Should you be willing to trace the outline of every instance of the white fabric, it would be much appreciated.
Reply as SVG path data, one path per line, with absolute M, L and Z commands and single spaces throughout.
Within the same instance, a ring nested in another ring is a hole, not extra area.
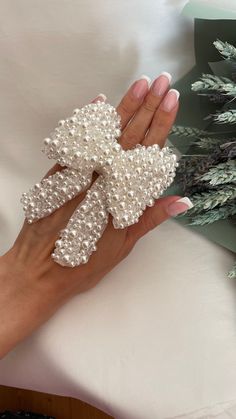
M 128 258 L 91 291 L 76 297 L 65 306 L 45 325 L 19 346 L 0 363 L 0 384 L 16 386 L 76 397 L 94 404 L 119 419 L 210 418 L 224 419 L 236 416 L 236 383 L 235 282 L 226 279 L 225 274 L 233 261 L 232 254 L 170 220 L 143 239 Z M 40 151 L 41 141 L 54 127 L 59 119 L 69 114 L 74 107 L 84 105 L 100 92 L 106 93 L 111 103 L 115 105 L 129 84 L 143 72 L 153 77 L 163 70 L 173 72 L 175 80 L 193 66 L 192 22 L 184 19 L 178 15 L 185 1 L 179 0 L 56 0 L 2 0 L 0 4 L 0 92 L 1 154 L 0 174 L 1 190 L 0 212 L 1 246 L 2 253 L 11 245 L 24 217 L 19 200 L 21 192 L 26 190 L 44 174 L 51 164 Z

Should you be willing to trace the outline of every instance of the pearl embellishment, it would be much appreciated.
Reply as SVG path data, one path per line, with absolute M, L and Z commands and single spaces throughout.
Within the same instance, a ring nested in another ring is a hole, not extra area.
M 90 256 L 96 249 L 96 244 L 101 237 L 107 225 L 109 213 L 112 215 L 114 228 L 125 228 L 137 222 L 147 206 L 153 206 L 155 202 L 172 182 L 175 176 L 175 170 L 178 165 L 176 156 L 167 146 L 162 149 L 156 144 L 147 147 L 138 145 L 132 149 L 125 151 L 117 141 L 121 133 L 121 119 L 114 107 L 109 104 L 99 101 L 74 110 L 72 117 L 59 121 L 58 126 L 43 142 L 43 151 L 49 159 L 54 159 L 65 168 L 42 180 L 30 189 L 28 193 L 23 193 L 21 200 L 27 221 L 31 223 L 48 216 L 90 186 L 94 170 L 99 176 L 88 190 L 84 199 L 78 206 L 72 215 L 65 229 L 60 232 L 60 238 L 56 241 L 52 259 L 63 266 L 74 267 L 87 262 Z

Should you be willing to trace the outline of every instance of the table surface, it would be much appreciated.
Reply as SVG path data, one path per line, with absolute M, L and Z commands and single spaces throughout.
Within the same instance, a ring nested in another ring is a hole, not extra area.
M 131 255 L 90 292 L 77 296 L 57 312 L 52 319 L 0 362 L 0 384 L 77 397 L 94 405 L 119 419 L 222 418 L 236 417 L 236 366 L 235 347 L 236 343 L 235 306 L 236 285 L 233 281 L 227 280 L 225 274 L 233 262 L 233 254 L 171 220 L 162 225 L 138 243 Z M 100 92 L 106 93 L 111 103 L 115 105 L 129 84 L 144 72 L 153 78 L 162 70 L 173 72 L 174 80 L 184 74 L 194 64 L 192 22 L 180 16 L 180 11 L 186 0 L 128 0 L 97 0 L 96 4 L 91 0 L 38 0 L 32 1 L 2 0 L 0 7 L 0 47 L 1 53 L 0 76 L 0 118 L 1 128 L 0 185 L 2 193 L 0 208 L 1 250 L 5 251 L 11 245 L 23 220 L 22 210 L 19 201 L 22 192 L 27 190 L 50 168 L 50 163 L 40 151 L 41 141 L 54 127 L 58 120 L 70 113 L 72 109 L 88 102 Z

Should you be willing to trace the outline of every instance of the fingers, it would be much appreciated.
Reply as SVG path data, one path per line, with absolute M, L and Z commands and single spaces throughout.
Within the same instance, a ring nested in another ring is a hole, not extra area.
M 142 76 L 140 79 L 133 83 L 119 104 L 116 109 L 117 113 L 121 116 L 121 129 L 123 130 L 126 125 L 130 120 L 138 109 L 142 103 L 144 98 L 149 91 L 150 79 L 146 76 Z
M 186 197 L 182 198 L 178 196 L 166 196 L 168 197 L 159 198 L 156 202 L 154 206 L 147 208 L 137 224 L 132 225 L 128 229 L 128 238 L 133 245 L 143 236 L 156 227 L 168 219 L 186 211 L 193 207 L 192 202 Z
M 170 89 L 164 98 L 162 102 L 159 107 L 155 113 L 149 130 L 142 144 L 146 145 L 159 144 L 162 148 L 164 145 L 168 134 L 171 129 L 176 117 L 178 111 L 179 103 L 179 92 L 174 89 Z
M 127 125 L 122 134 L 120 141 L 124 149 L 130 148 L 143 141 L 148 129 L 155 114 L 167 92 L 171 81 L 171 76 L 169 73 L 163 72 L 153 83 L 148 93 L 145 97 L 140 107 L 137 111 L 130 123 Z

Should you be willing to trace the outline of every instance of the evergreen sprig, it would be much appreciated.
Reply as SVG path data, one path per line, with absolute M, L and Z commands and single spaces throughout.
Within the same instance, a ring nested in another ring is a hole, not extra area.
M 230 184 L 223 187 L 221 187 L 216 190 L 212 190 L 205 192 L 193 194 L 190 199 L 193 201 L 194 206 L 189 212 L 189 214 L 198 213 L 204 210 L 207 210 L 212 209 L 218 206 L 222 206 L 224 204 L 228 201 L 236 199 L 236 190 L 235 185 Z
M 183 154 L 178 166 L 176 179 L 183 189 L 183 193 L 190 197 L 195 206 L 187 212 L 190 219 L 190 224 L 196 226 L 202 226 L 226 219 L 236 220 L 236 138 L 231 138 L 234 131 L 232 126 L 236 123 L 236 106 L 232 107 L 232 104 L 236 103 L 236 80 L 234 76 L 236 65 L 236 48 L 229 43 L 216 40 L 214 45 L 222 56 L 232 65 L 232 79 L 211 74 L 204 73 L 199 80 L 192 84 L 192 89 L 199 95 L 207 97 L 209 101 L 213 101 L 219 108 L 218 112 L 207 117 L 213 122 L 219 124 L 229 124 L 229 130 L 207 131 L 192 127 L 186 127 L 177 125 L 172 128 L 171 134 L 184 138 L 189 139 L 189 154 Z M 228 274 L 228 278 L 236 278 L 236 262 L 234 266 Z M 227 108 L 229 102 L 231 106 Z M 195 151 L 198 147 L 199 152 Z
M 214 118 L 215 122 L 222 124 L 228 123 L 233 124 L 235 124 L 236 122 L 236 109 L 233 109 L 222 113 L 218 113 L 214 115 Z
M 231 80 L 229 78 L 217 76 L 212 74 L 203 74 L 200 79 L 192 84 L 192 90 L 198 92 L 198 91 L 207 90 L 213 90 L 222 92 L 226 92 L 227 94 L 234 95 L 236 94 L 236 84 Z
M 199 148 L 204 149 L 211 151 L 218 145 L 222 143 L 223 141 L 218 138 L 208 137 L 202 137 L 198 139 L 197 138 L 194 144 L 198 146 Z
M 192 225 L 197 225 L 201 226 L 212 223 L 219 220 L 229 218 L 227 217 L 236 215 L 236 201 L 232 201 L 234 202 L 221 206 L 220 208 L 216 208 L 205 212 L 194 217 L 189 224 Z
M 220 40 L 217 40 L 213 42 L 213 43 L 216 48 L 225 59 L 232 60 L 236 60 L 236 48 L 232 45 L 227 42 L 224 42 Z
M 236 182 L 236 160 L 232 160 L 221 163 L 213 167 L 207 172 L 200 176 L 199 177 L 200 180 L 204 181 L 209 182 L 209 184 L 213 186 L 231 183 Z M 235 190 L 236 188 L 236 183 L 235 185 Z
M 190 127 L 177 125 L 174 125 L 171 130 L 170 134 L 183 137 L 194 137 L 204 135 L 209 135 L 209 133 L 203 130 L 201 130 L 197 128 Z

